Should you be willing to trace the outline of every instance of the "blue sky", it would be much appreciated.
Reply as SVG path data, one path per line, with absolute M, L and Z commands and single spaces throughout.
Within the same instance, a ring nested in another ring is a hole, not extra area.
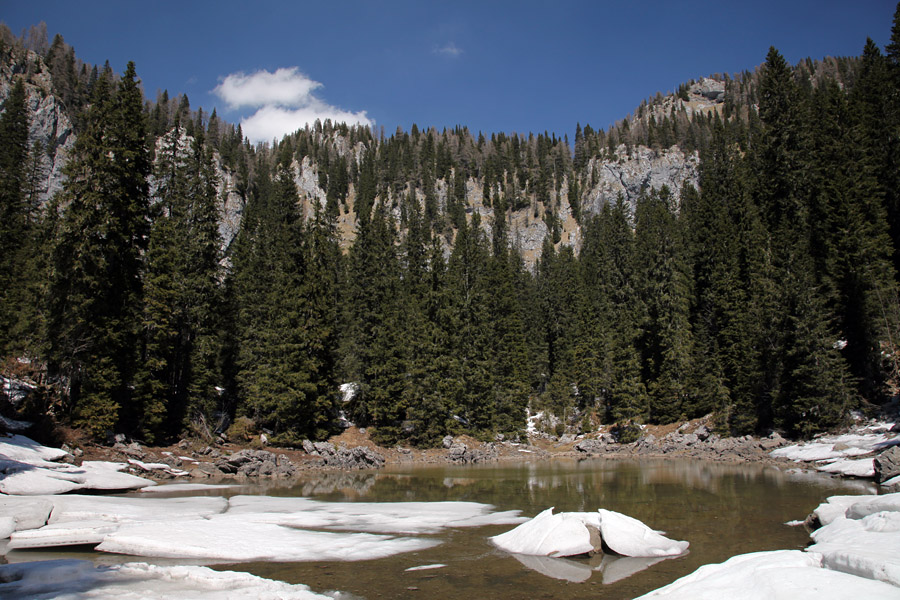
M 333 0 L 329 2 L 136 1 L 124 0 L 0 0 L 0 17 L 17 35 L 23 28 L 45 20 L 50 34 L 61 33 L 83 61 L 100 64 L 108 60 L 118 73 L 132 59 L 149 98 L 164 88 L 172 95 L 186 92 L 194 108 L 212 109 L 263 139 L 312 115 L 335 115 L 384 127 L 388 135 L 399 126 L 467 127 L 476 132 L 550 132 L 573 137 L 576 122 L 603 129 L 634 110 L 643 98 L 675 89 L 679 83 L 714 73 L 734 73 L 760 65 L 772 44 L 792 63 L 806 57 L 859 55 L 868 36 L 883 48 L 889 39 L 895 0 L 793 0 L 741 2 L 685 0 L 627 2 L 585 1 L 381 1 Z

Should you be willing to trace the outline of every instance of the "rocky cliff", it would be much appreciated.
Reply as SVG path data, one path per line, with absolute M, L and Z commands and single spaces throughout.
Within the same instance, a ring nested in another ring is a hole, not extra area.
M 621 196 L 632 209 L 640 195 L 650 190 L 668 186 L 677 199 L 684 182 L 697 186 L 699 159 L 696 152 L 686 153 L 676 146 L 665 149 L 652 149 L 642 145 L 628 148 L 622 143 L 612 152 L 590 158 L 583 172 L 579 174 L 581 211 L 586 217 L 599 212 L 605 203 L 614 202 Z M 28 51 L 27 60 L 17 63 L 30 65 L 27 70 L 8 64 L 0 64 L 0 102 L 8 95 L 15 77 L 22 76 L 26 83 L 30 121 L 30 143 L 38 142 L 44 150 L 40 156 L 39 202 L 44 203 L 64 187 L 63 169 L 75 140 L 72 118 L 54 95 L 50 72 L 38 55 Z M 580 249 L 581 231 L 568 200 L 569 176 L 565 176 L 545 204 L 531 199 L 529 207 L 507 214 L 510 244 L 521 252 L 527 264 L 532 265 L 539 256 L 545 237 L 550 234 L 545 215 L 551 210 L 560 223 L 560 244 Z M 218 173 L 221 216 L 220 232 L 226 249 L 237 234 L 246 200 L 238 191 L 238 175 L 220 160 Z M 667 96 L 644 113 L 644 118 L 655 112 L 679 110 L 698 112 L 713 110 L 720 103 L 724 88 L 712 79 L 691 85 L 689 102 L 673 96 Z M 295 179 L 306 214 L 311 215 L 314 204 L 324 206 L 327 191 L 322 188 L 318 161 L 310 156 L 293 163 Z M 494 217 L 493 208 L 484 204 L 484 180 L 470 177 L 466 182 L 465 208 L 468 218 L 479 213 L 483 229 L 490 235 Z M 359 166 L 366 149 L 361 142 L 353 144 L 335 131 L 327 142 L 338 155 Z M 338 225 L 346 249 L 355 236 L 356 218 L 353 208 L 355 193 L 351 182 L 345 209 L 340 213 Z M 438 178 L 435 182 L 434 192 L 439 209 L 443 212 L 447 208 L 450 180 Z M 416 191 L 417 198 L 424 203 L 425 193 L 420 186 Z M 400 207 L 395 204 L 398 222 Z

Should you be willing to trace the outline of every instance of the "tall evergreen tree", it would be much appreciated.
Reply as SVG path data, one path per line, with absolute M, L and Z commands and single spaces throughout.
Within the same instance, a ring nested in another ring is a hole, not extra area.
M 139 399 L 143 405 L 141 418 L 146 439 L 179 433 L 190 422 L 211 429 L 218 404 L 218 316 L 222 302 L 219 287 L 221 242 L 218 230 L 217 182 L 211 150 L 206 144 L 201 129 L 194 139 L 187 138 L 183 129 L 176 127 L 163 138 L 156 165 L 157 192 L 159 196 L 148 249 L 144 291 L 145 297 L 143 320 L 144 349 L 138 387 Z
M 28 157 L 28 135 L 29 121 L 25 103 L 26 95 L 22 79 L 18 77 L 3 105 L 3 112 L 0 116 L 0 137 L 3 141 L 0 151 L 0 358 L 11 352 L 22 352 L 21 341 L 24 333 L 20 323 L 29 302 L 28 292 L 30 255 L 35 251 L 34 245 L 30 243 L 34 233 L 33 219 L 35 207 L 30 206 L 26 194 L 26 165 Z
M 132 398 L 142 294 L 141 268 L 148 237 L 148 179 L 150 164 L 145 138 L 142 98 L 133 63 L 129 64 L 115 91 L 108 71 L 96 83 L 92 103 L 85 117 L 85 128 L 77 140 L 66 169 L 67 179 L 59 205 L 62 211 L 52 255 L 48 335 L 53 372 L 64 379 L 78 423 L 99 436 L 118 426 L 122 417 L 130 427 L 137 417 Z

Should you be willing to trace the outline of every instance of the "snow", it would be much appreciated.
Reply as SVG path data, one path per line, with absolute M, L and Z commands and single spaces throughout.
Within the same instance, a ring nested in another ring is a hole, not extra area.
M 601 509 L 597 512 L 601 515 L 600 527 L 603 540 L 608 547 L 619 555 L 633 557 L 654 557 L 677 556 L 687 551 L 689 543 L 685 541 L 673 541 L 654 531 L 638 520 L 623 514 L 607 510 Z
M 96 550 L 138 556 L 172 558 L 187 558 L 229 562 L 246 561 L 352 561 L 378 559 L 401 553 L 423 550 L 438 545 L 440 541 L 417 538 L 402 538 L 364 533 L 339 533 L 307 530 L 247 519 L 247 515 L 223 515 L 205 519 L 186 520 L 167 523 L 163 529 L 157 522 L 124 526 L 106 537 Z
M 853 460 L 855 459 L 840 458 L 842 459 L 835 459 L 816 467 L 819 471 L 843 475 L 844 476 L 869 478 L 874 477 L 874 460 L 870 458 Z
M 359 393 L 359 384 L 354 382 L 350 382 L 348 383 L 344 383 L 339 386 L 339 390 L 341 394 L 342 400 L 343 403 L 347 403 L 352 401 Z
M 46 524 L 53 508 L 53 502 L 48 500 L 28 497 L 0 496 L 0 518 L 10 518 L 15 520 L 16 524 L 15 530 L 35 529 Z
M 144 471 L 151 472 L 149 471 L 159 470 L 177 477 L 178 476 L 185 476 L 189 474 L 187 471 L 181 470 L 164 463 L 148 463 L 135 459 L 128 458 L 128 463 Z
M 174 521 L 205 518 L 224 512 L 227 507 L 227 500 L 219 497 L 159 498 L 140 499 L 90 496 L 68 495 L 38 499 L 52 504 L 52 511 L 46 525 L 16 532 L 10 538 L 8 549 L 19 549 L 100 543 L 109 535 L 128 525 L 150 522 L 158 527 L 161 522 L 168 524 Z
M 518 554 L 557 557 L 571 556 L 599 551 L 600 547 L 599 535 L 592 538 L 589 526 L 599 532 L 600 516 L 596 513 L 565 513 L 553 514 L 553 508 L 549 508 L 539 514 L 532 519 L 505 533 L 492 537 L 491 541 L 498 547 L 511 553 Z
M 527 412 L 526 425 L 526 432 L 530 435 L 538 433 L 537 425 L 544 417 L 544 412 L 540 411 L 533 415 L 530 414 L 530 410 L 526 408 Z
M 414 571 L 429 570 L 443 568 L 447 566 L 447 565 L 439 563 L 434 563 L 436 564 L 431 564 L 411 567 L 404 570 L 408 572 Z
M 206 567 L 188 566 L 157 566 L 144 563 L 131 563 L 109 566 L 94 566 L 90 561 L 74 560 L 57 560 L 51 561 L 0 565 L 0 596 L 8 600 L 31 598 L 54 598 L 60 600 L 76 600 L 89 599 L 98 600 L 191 598 L 195 600 L 214 600 L 225 597 L 236 600 L 325 600 L 333 597 L 312 593 L 307 586 L 290 584 L 261 578 L 250 574 L 230 571 L 215 571 Z
M 844 600 L 848 598 L 864 598 L 868 600 L 897 599 L 899 590 L 892 585 L 822 568 L 822 557 L 816 553 L 797 550 L 780 550 L 754 553 L 735 556 L 722 563 L 706 565 L 668 585 L 640 597 L 644 599 L 655 598 L 697 600 L 718 600 L 725 597 L 731 600 Z
M 376 503 L 354 502 L 330 503 L 301 498 L 254 496 L 235 496 L 230 499 L 229 514 L 244 514 L 249 519 L 259 522 L 271 522 L 287 526 L 382 533 L 419 534 L 436 533 L 447 527 L 466 527 L 522 523 L 523 519 L 517 511 L 491 512 L 493 506 L 472 502 L 394 502 Z
M 136 491 L 143 493 L 173 493 L 192 492 L 215 491 L 243 487 L 238 484 L 214 484 L 192 483 L 178 483 L 174 484 L 167 484 L 143 488 Z
M 647 557 L 676 556 L 684 553 L 688 547 L 688 542 L 671 540 L 652 530 L 640 521 L 617 512 L 601 509 L 595 513 L 577 512 L 553 514 L 553 508 L 544 511 L 531 520 L 505 533 L 492 537 L 492 542 L 500 548 L 511 553 L 555 557 L 573 556 L 601 551 L 601 542 L 618 555 L 636 557 Z
M 845 516 L 848 509 L 856 504 L 879 498 L 877 495 L 838 495 L 829 497 L 826 501 L 818 506 L 814 511 L 814 513 L 822 525 L 827 525 L 836 519 Z
M 43 446 L 22 435 L 0 437 L 0 471 L 4 476 L 0 481 L 0 493 L 11 495 L 49 495 L 62 494 L 80 489 L 119 490 L 136 489 L 156 484 L 152 481 L 121 472 L 127 464 L 96 461 L 84 461 L 80 467 L 65 463 L 54 462 L 69 456 L 65 451 Z
M 236 496 L 229 499 L 217 496 L 163 497 L 109 497 L 67 495 L 31 498 L 27 500 L 43 507 L 43 511 L 29 522 L 32 528 L 11 533 L 7 548 L 11 550 L 96 543 L 98 551 L 149 557 L 178 558 L 217 562 L 260 561 L 365 560 L 429 548 L 439 544 L 439 540 L 376 534 L 420 534 L 437 533 L 447 528 L 519 523 L 518 511 L 493 512 L 490 505 L 468 502 L 355 503 L 330 503 L 301 498 L 254 496 Z M 22 502 L 9 502 L 7 506 L 0 502 L 0 517 L 18 515 Z
M 808 550 L 822 555 L 824 564 L 827 568 L 866 578 L 887 582 L 895 586 L 900 586 L 900 512 L 879 512 L 857 519 L 839 517 L 829 524 L 813 532 L 811 536 L 815 542 Z M 899 596 L 900 590 L 895 589 Z
M 45 466 L 46 461 L 56 461 L 65 457 L 69 454 L 62 450 L 43 446 L 22 435 L 14 435 L 6 437 L 0 437 L 0 457 L 11 460 L 30 464 L 36 466 Z
M 895 435 L 882 433 L 883 434 L 848 434 L 837 436 L 826 436 L 819 438 L 812 442 L 796 444 L 776 449 L 771 452 L 772 456 L 787 458 L 799 462 L 810 462 L 838 458 L 844 458 L 866 454 L 889 446 L 898 443 Z

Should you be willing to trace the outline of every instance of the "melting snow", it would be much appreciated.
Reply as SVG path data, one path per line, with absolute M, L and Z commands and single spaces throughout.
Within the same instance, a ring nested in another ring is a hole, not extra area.
M 601 542 L 618 555 L 634 557 L 657 557 L 681 555 L 688 549 L 688 542 L 671 540 L 652 530 L 641 522 L 618 512 L 600 509 L 595 513 L 577 512 L 553 514 L 551 508 L 544 511 L 531 520 L 505 533 L 490 538 L 496 546 L 511 553 L 555 557 L 571 556 L 601 551 Z
M 718 600 L 725 598 L 732 600 L 756 599 L 785 600 L 844 600 L 848 598 L 865 598 L 869 600 L 894 599 L 898 598 L 898 589 L 890 585 L 822 568 L 821 555 L 797 550 L 780 550 L 739 555 L 719 564 L 706 565 L 666 586 L 640 597 L 644 599 L 657 598 L 695 600 Z
M 0 437 L 0 471 L 4 476 L 0 481 L 0 493 L 11 495 L 46 495 L 61 494 L 81 489 L 112 490 L 138 489 L 152 485 L 156 482 L 121 472 L 127 464 L 96 461 L 84 461 L 80 467 L 65 463 L 53 462 L 67 457 L 68 453 L 62 450 L 43 446 L 24 436 Z
M 8 600 L 32 598 L 54 598 L 58 600 L 119 600 L 123 598 L 140 598 L 146 600 L 177 598 L 191 598 L 195 600 L 217 600 L 224 597 L 237 600 L 329 600 L 333 597 L 312 593 L 307 586 L 290 584 L 261 578 L 250 574 L 228 571 L 216 571 L 205 567 L 189 566 L 162 567 L 139 562 L 108 566 L 94 566 L 90 561 L 74 560 L 57 560 L 51 561 L 0 565 L 0 596 Z

